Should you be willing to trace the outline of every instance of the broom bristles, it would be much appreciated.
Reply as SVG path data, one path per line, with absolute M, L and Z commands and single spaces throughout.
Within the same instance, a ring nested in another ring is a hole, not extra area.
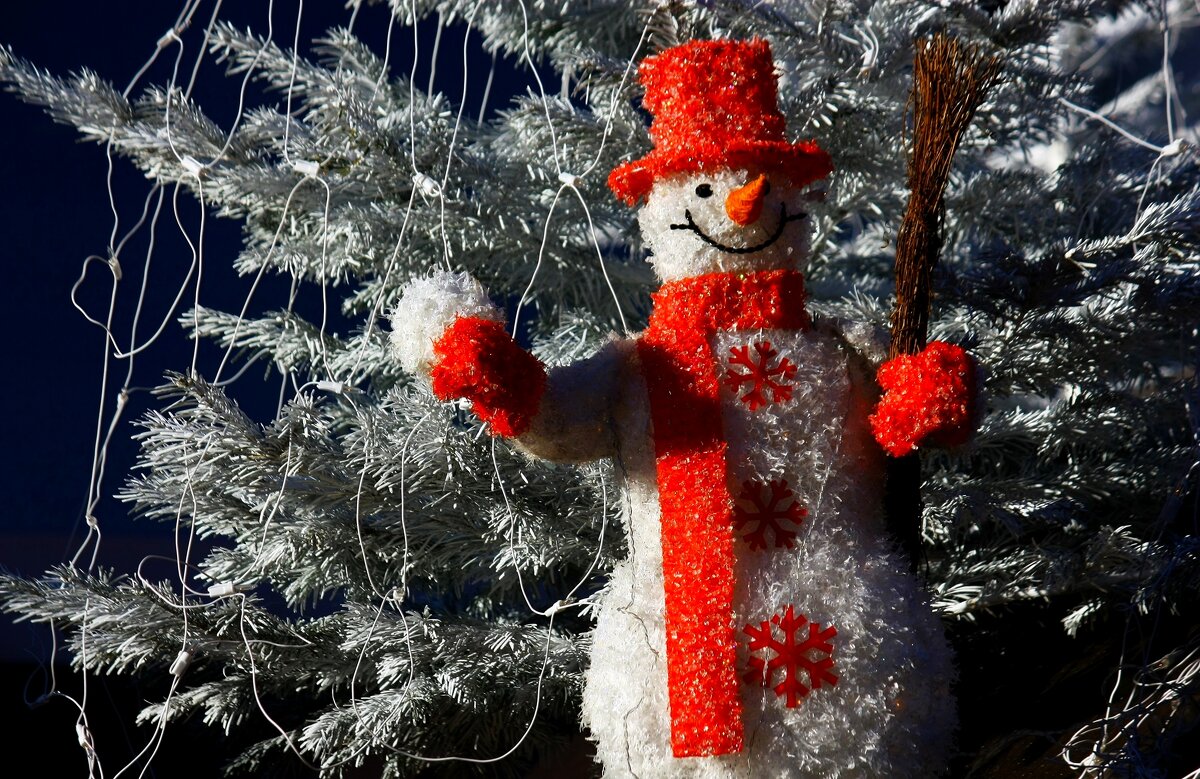
M 913 110 L 913 147 L 908 166 L 908 176 L 911 194 L 897 240 L 896 261 L 896 305 L 892 315 L 891 356 L 917 353 L 925 346 L 931 300 L 931 275 L 941 247 L 940 233 L 944 194 L 955 152 L 976 111 L 999 76 L 1000 60 L 975 46 L 964 46 L 956 39 L 939 34 L 930 39 L 918 42 L 914 63 Z

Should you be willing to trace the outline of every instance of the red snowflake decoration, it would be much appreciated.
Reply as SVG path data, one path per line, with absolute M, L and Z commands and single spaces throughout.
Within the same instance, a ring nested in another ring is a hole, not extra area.
M 774 687 L 775 694 L 787 697 L 786 706 L 794 709 L 809 692 L 827 684 L 835 687 L 839 678 L 830 671 L 833 666 L 831 639 L 838 633 L 832 625 L 822 630 L 819 623 L 809 622 L 804 614 L 796 615 L 790 604 L 783 614 L 774 614 L 769 621 L 762 621 L 758 628 L 748 624 L 743 630 L 750 637 L 749 648 L 752 652 L 765 649 L 773 651 L 776 655 L 768 660 L 753 656 L 749 660 L 750 669 L 742 678 L 747 682 L 768 686 L 775 671 L 782 667 L 784 671 L 783 681 Z M 798 635 L 807 623 L 809 629 L 807 638 L 797 643 Z M 782 639 L 775 639 L 773 626 L 778 626 L 783 632 Z M 801 682 L 799 676 L 801 669 L 807 674 L 809 686 Z
M 797 533 L 782 526 L 780 522 L 787 522 L 799 526 L 808 512 L 795 500 L 786 480 L 780 479 L 765 483 L 754 480 L 745 481 L 737 500 L 748 503 L 753 507 L 749 509 L 741 505 L 735 505 L 735 530 L 740 531 L 749 524 L 758 523 L 742 537 L 752 550 L 763 550 L 767 548 L 766 531 L 771 531 L 775 548 L 792 548 Z
M 740 398 L 752 412 L 772 402 L 791 400 L 793 387 L 786 382 L 794 378 L 798 367 L 786 358 L 781 358 L 777 364 L 772 364 L 778 353 L 768 340 L 761 340 L 750 345 L 731 348 L 731 364 L 746 368 L 749 372 L 742 372 L 732 368 L 728 369 L 725 379 L 726 384 L 734 393 L 741 392 L 743 385 L 749 385 L 749 390 Z M 769 390 L 771 401 L 765 396 Z M 751 354 L 751 347 L 756 354 Z

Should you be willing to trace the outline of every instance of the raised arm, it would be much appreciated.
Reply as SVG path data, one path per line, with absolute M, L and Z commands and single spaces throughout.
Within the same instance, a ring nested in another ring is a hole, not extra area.
M 429 381 L 436 396 L 444 400 L 466 398 L 492 434 L 510 438 L 531 455 L 555 461 L 576 462 L 612 455 L 615 451 L 612 414 L 619 364 L 619 350 L 612 343 L 591 358 L 549 370 L 534 356 L 520 347 L 504 328 L 502 312 L 489 300 L 482 286 L 468 275 L 443 272 L 409 283 L 392 317 L 392 347 L 404 369 Z

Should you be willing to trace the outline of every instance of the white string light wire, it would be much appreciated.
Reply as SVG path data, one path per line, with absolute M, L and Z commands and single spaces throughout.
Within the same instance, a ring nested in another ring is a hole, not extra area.
M 193 376 L 199 369 L 199 312 L 207 205 L 205 194 L 205 172 L 219 164 L 232 145 L 234 135 L 244 117 L 246 88 L 250 77 L 273 37 L 273 0 L 268 5 L 268 31 L 266 39 L 246 68 L 239 90 L 236 116 L 221 148 L 213 158 L 203 163 L 189 156 L 181 155 L 175 144 L 172 113 L 177 99 L 182 104 L 188 100 L 196 82 L 200 66 L 220 12 L 223 0 L 217 0 L 205 31 L 185 89 L 179 91 L 177 83 L 186 49 L 183 36 L 201 5 L 201 0 L 189 0 L 168 32 L 161 37 L 151 56 L 139 69 L 123 94 L 126 98 L 166 49 L 173 46 L 177 49 L 166 93 L 164 120 L 167 145 L 181 167 L 191 179 L 200 207 L 199 230 L 195 241 L 185 225 L 179 208 L 179 188 L 183 182 L 177 181 L 172 194 L 172 210 L 181 235 L 188 245 L 192 258 L 188 271 L 168 311 L 149 338 L 139 343 L 137 335 L 144 305 L 151 259 L 154 253 L 157 223 L 165 193 L 159 184 L 153 186 L 147 196 L 140 221 L 126 235 L 118 246 L 113 245 L 119 229 L 119 215 L 112 186 L 112 157 L 115 128 L 105 149 L 109 159 L 108 184 L 110 206 L 113 213 L 113 225 L 108 259 L 93 257 L 84 262 L 84 272 L 72 293 L 72 298 L 85 279 L 88 266 L 95 261 L 106 262 L 113 277 L 109 310 L 103 320 L 92 316 L 76 301 L 76 306 L 87 321 L 103 329 L 105 334 L 105 361 L 102 372 L 102 383 L 92 471 L 88 495 L 88 537 L 71 562 L 75 563 L 94 537 L 96 541 L 89 569 L 94 567 L 99 547 L 100 527 L 91 514 L 100 498 L 103 472 L 108 446 L 127 402 L 133 377 L 134 358 L 154 344 L 165 331 L 185 293 L 195 280 L 193 291 L 193 328 L 195 340 L 190 366 Z M 210 438 L 186 475 L 184 490 L 177 513 L 176 542 L 176 557 L 177 573 L 180 580 L 180 603 L 170 605 L 180 610 L 184 621 L 184 635 L 177 661 L 173 668 L 173 681 L 149 742 L 116 776 L 122 775 L 144 759 L 140 775 L 145 775 L 163 740 L 171 699 L 195 650 L 188 642 L 187 615 L 190 610 L 209 607 L 210 603 L 187 603 L 189 597 L 242 597 L 240 629 L 251 668 L 252 687 L 261 713 L 281 733 L 291 749 L 299 755 L 297 747 L 262 705 L 257 684 L 257 666 L 252 645 L 261 641 L 253 640 L 246 634 L 245 613 L 245 595 L 234 585 L 214 585 L 206 594 L 187 585 L 186 571 L 192 566 L 189 562 L 195 530 L 194 522 L 189 522 L 189 531 L 186 542 L 180 545 L 180 524 L 183 520 L 183 499 L 191 497 L 193 517 L 198 510 L 193 480 L 196 470 L 204 461 L 212 442 Z M 291 164 L 302 176 L 285 201 L 284 219 L 298 187 L 309 179 L 315 179 L 325 189 L 325 205 L 321 227 L 322 243 L 321 279 L 322 283 L 321 355 L 329 380 L 321 384 L 338 384 L 330 368 L 324 335 L 327 323 L 327 245 L 329 230 L 331 191 L 328 183 L 319 178 L 320 166 L 316 163 L 291 160 L 291 135 L 292 99 L 294 92 L 303 4 L 299 1 L 292 51 L 292 68 L 287 95 L 282 153 L 286 163 Z M 149 220 L 151 234 L 128 346 L 122 349 L 112 330 L 121 271 L 119 262 L 120 250 L 146 223 L 150 205 L 157 195 L 157 203 Z M 457 756 L 426 757 L 400 752 L 410 758 L 435 762 L 454 760 L 476 763 L 494 762 L 510 755 L 522 744 L 532 730 L 540 708 L 542 688 L 549 661 L 549 652 L 555 613 L 569 605 L 582 605 L 583 602 L 572 602 L 575 594 L 590 577 L 602 554 L 603 537 L 607 520 L 607 486 L 601 478 L 602 499 L 605 506 L 601 529 L 601 545 L 586 572 L 565 598 L 543 610 L 533 609 L 521 583 L 522 594 L 533 613 L 549 618 L 533 714 L 521 738 L 505 754 L 492 758 L 477 758 Z M 562 171 L 556 132 L 551 119 L 549 102 L 533 61 L 529 41 L 528 15 L 525 3 L 520 2 L 524 26 L 524 58 L 538 86 L 552 142 L 552 156 L 562 184 L 559 194 L 568 187 L 573 191 L 583 207 L 589 223 L 590 234 L 607 284 L 616 302 L 623 327 L 627 329 L 617 296 L 607 273 L 590 213 L 576 184 L 577 179 Z M 464 75 L 462 94 L 441 183 L 435 186 L 434 194 L 440 201 L 444 258 L 449 265 L 450 247 L 445 225 L 446 192 L 465 103 L 468 80 L 467 43 L 464 39 L 463 57 Z M 363 357 L 389 281 L 407 231 L 414 197 L 424 187 L 414 186 L 405 213 L 399 236 L 385 271 L 380 295 L 374 305 L 352 373 L 356 373 Z M 223 383 L 221 376 L 236 342 L 237 330 L 243 323 L 248 307 L 280 238 L 280 230 L 276 229 L 261 268 L 250 288 L 236 323 L 234 332 L 218 366 L 213 385 L 222 386 L 236 380 L 253 360 Z M 110 357 L 127 361 L 127 372 L 123 386 L 118 395 L 118 404 L 103 436 Z M 103 776 L 86 723 L 86 672 L 84 698 L 78 705 L 80 712 L 79 726 L 82 742 L 86 739 L 91 769 Z M 291 465 L 291 447 L 290 443 L 280 490 L 263 523 L 264 537 L 281 502 L 288 478 L 299 465 Z M 434 43 L 429 84 L 431 96 L 436 73 L 438 49 L 446 20 L 439 14 L 437 32 Z M 410 157 L 415 183 L 422 185 L 422 174 L 417 170 L 415 152 L 415 112 L 410 111 Z M 386 76 L 391 51 L 391 28 L 395 21 L 395 14 L 389 14 L 389 30 L 383 67 L 375 86 L 377 90 Z M 496 53 L 493 49 L 491 66 L 480 109 L 480 122 L 484 117 L 495 71 Z M 403 520 L 404 498 L 402 493 L 402 528 L 405 537 L 404 560 L 402 577 L 407 575 L 409 555 L 407 527 Z M 86 665 L 88 628 L 86 610 L 82 628 L 83 659 Z M 614 100 L 601 142 L 601 152 L 611 129 L 612 117 L 616 107 Z M 293 274 L 288 310 L 292 309 L 298 290 L 298 278 Z M 467 36 L 482 1 L 475 4 L 467 21 Z M 403 610 L 399 609 L 409 641 L 410 660 L 413 660 L 411 637 Z M 368 464 L 366 460 L 360 477 L 356 513 Z M 137 574 L 150 592 L 157 594 L 157 590 L 142 576 L 140 563 Z M 361 4 L 355 2 L 350 21 L 351 28 L 357 19 Z M 411 431 L 405 443 L 406 448 L 422 422 L 424 416 Z M 366 572 L 372 589 L 378 591 L 368 567 Z M 648 23 L 638 43 L 639 51 L 649 28 Z M 58 694 L 56 681 L 51 681 L 51 694 Z M 394 590 L 387 601 L 381 599 L 381 609 L 385 602 L 395 602 Z M 596 159 L 585 173 L 589 172 L 599 163 L 599 151 Z M 303 388 L 295 386 L 294 376 L 291 383 L 297 396 Z M 553 212 L 553 206 L 547 216 L 547 231 Z M 281 391 L 286 389 L 289 376 L 285 376 Z M 626 77 L 636 56 L 635 52 L 626 71 Z M 367 565 L 366 551 L 363 545 L 363 563 Z M 413 76 L 417 67 L 414 55 Z M 410 78 L 410 93 L 415 79 Z M 414 39 L 416 31 L 414 6 Z M 361 541 L 361 521 L 358 525 Z
M 97 258 L 88 258 L 84 264 L 84 271 L 71 292 L 72 302 L 88 321 L 103 327 L 106 337 L 97 423 L 97 434 L 85 513 L 89 532 L 70 563 L 75 566 L 86 547 L 95 539 L 89 570 L 94 569 L 99 552 L 101 533 L 94 511 L 100 499 L 108 447 L 128 400 L 133 374 L 133 357 L 154 342 L 162 332 L 191 281 L 192 273 L 196 274 L 195 304 L 198 308 L 203 253 L 206 206 L 204 199 L 202 175 L 204 166 L 189 157 L 181 158 L 172 138 L 171 110 L 184 49 L 180 33 L 188 27 L 199 5 L 199 0 L 192 0 L 187 3 L 169 32 L 161 37 L 153 54 L 137 71 L 122 95 L 126 98 L 168 45 L 179 44 L 167 90 L 164 120 L 167 143 L 177 159 L 196 179 L 200 209 L 200 230 L 197 247 L 183 226 L 178 208 L 178 182 L 172 200 L 176 221 L 192 252 L 193 263 L 163 323 L 145 345 L 137 346 L 136 333 L 143 306 L 150 263 L 155 243 L 155 230 L 162 203 L 162 191 L 156 184 L 147 195 L 141 218 L 117 246 L 113 245 L 118 232 L 120 219 L 112 183 L 114 127 L 106 144 L 107 173 L 106 183 L 110 208 L 113 214 L 113 225 L 110 236 L 108 264 L 113 277 L 108 314 L 102 325 L 79 305 L 75 296 L 84 279 L 88 265 Z M 111 333 L 121 272 L 119 260 L 121 249 L 145 224 L 147 208 L 156 191 L 160 195 L 150 223 L 151 234 L 143 274 L 143 280 L 134 313 L 129 352 L 122 352 Z M 104 439 L 100 443 L 100 431 L 103 425 L 111 357 L 127 360 L 127 373 Z M 186 101 L 194 88 L 200 65 L 223 1 L 217 0 L 193 66 L 191 76 L 181 98 Z M 164 717 L 156 728 L 157 740 L 143 769 L 144 774 L 158 749 L 165 720 L 165 712 L 175 688 L 173 684 L 164 707 Z M 223 156 L 241 119 L 246 79 L 243 79 L 237 118 L 217 159 Z M 86 609 L 81 629 L 81 663 L 87 668 L 87 628 Z M 84 671 L 82 681 L 81 719 L 86 708 L 88 674 Z M 98 766 L 94 744 L 88 731 L 89 763 Z M 192 360 L 192 372 L 196 371 L 198 356 L 198 337 Z M 144 753 L 144 749 L 129 765 L 133 765 Z M 58 683 L 52 676 L 52 693 Z M 111 355 L 108 346 L 114 346 Z

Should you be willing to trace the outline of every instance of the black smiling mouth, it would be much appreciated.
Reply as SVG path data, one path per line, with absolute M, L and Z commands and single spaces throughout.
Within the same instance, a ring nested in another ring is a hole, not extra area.
M 804 212 L 788 215 L 786 208 L 786 204 L 780 203 L 780 217 L 776 229 L 772 235 L 764 241 L 756 245 L 745 247 L 733 247 L 722 244 L 705 234 L 696 224 L 689 209 L 685 209 L 686 224 L 670 224 L 670 230 L 689 230 L 693 232 L 704 242 L 724 252 L 736 254 L 748 254 L 760 251 L 768 247 L 774 243 L 781 237 L 786 226 L 789 222 L 803 219 L 808 215 Z

